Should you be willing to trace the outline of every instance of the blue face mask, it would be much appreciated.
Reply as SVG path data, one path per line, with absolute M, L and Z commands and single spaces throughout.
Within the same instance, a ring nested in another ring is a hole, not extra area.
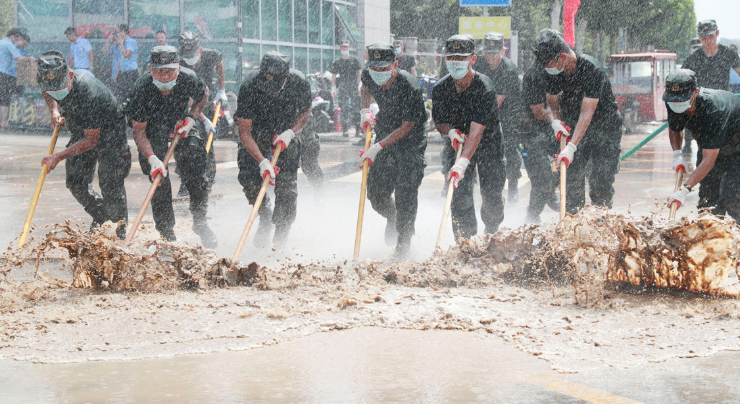
M 58 101 L 62 100 L 69 94 L 70 90 L 70 89 L 65 87 L 65 88 L 55 91 L 47 91 L 47 95 L 48 94 L 53 98 Z
M 398 47 L 393 49 L 395 50 L 394 51 L 396 55 L 400 54 L 402 52 L 402 48 Z
M 349 51 L 349 50 L 344 51 L 343 49 L 341 52 L 340 50 L 341 55 L 346 56 L 347 54 L 348 56 L 350 52 Z
M 462 79 L 467 74 L 470 62 L 468 61 L 456 61 L 446 60 L 445 62 L 448 70 L 453 79 Z
M 384 71 L 376 71 L 372 69 L 368 69 L 370 75 L 372 79 L 377 85 L 381 86 L 387 83 L 390 79 L 394 70 Z
M 683 113 L 691 107 L 691 101 L 689 98 L 689 100 L 682 102 L 668 102 L 668 105 L 672 111 L 679 114 Z
M 165 91 L 163 92 L 169 91 L 176 85 L 177 81 L 177 79 L 167 82 L 162 82 L 155 79 L 153 79 L 153 84 L 161 91 Z
M 545 68 L 545 71 L 550 75 L 558 75 L 562 73 L 564 69 L 559 69 L 556 67 L 552 68 Z

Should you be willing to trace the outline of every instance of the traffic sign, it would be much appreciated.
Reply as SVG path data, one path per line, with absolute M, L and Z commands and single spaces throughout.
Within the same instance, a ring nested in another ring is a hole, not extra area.
M 501 17 L 459 17 L 459 33 L 469 35 L 473 37 L 473 39 L 482 39 L 486 33 L 494 31 L 503 34 L 506 39 L 510 38 L 511 30 L 511 17 L 507 16 L 503 16 Z
M 481 7 L 479 6 L 488 7 L 511 7 L 511 0 L 460 0 L 458 4 L 462 7 Z

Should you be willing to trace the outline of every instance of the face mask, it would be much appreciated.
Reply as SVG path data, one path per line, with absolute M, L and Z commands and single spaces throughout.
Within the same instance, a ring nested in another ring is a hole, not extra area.
M 381 86 L 387 83 L 390 79 L 394 70 L 386 71 L 376 71 L 369 68 L 369 73 L 372 79 L 377 85 Z
M 545 70 L 548 74 L 553 75 L 557 75 L 561 74 L 564 70 L 564 68 L 562 69 L 558 69 L 556 63 L 556 67 L 551 68 L 547 68 L 546 66 Z M 557 64 L 557 61 L 556 62 Z
M 48 94 L 53 98 L 58 101 L 62 100 L 69 94 L 70 90 L 71 89 L 65 88 L 55 91 L 47 91 L 47 95 Z
M 691 107 L 691 101 L 690 99 L 684 102 L 668 102 L 669 108 L 674 112 L 679 114 L 683 113 Z
M 446 60 L 445 62 L 448 70 L 453 79 L 462 79 L 467 74 L 469 65 L 469 61 L 456 61 Z
M 200 55 L 196 55 L 195 57 L 191 58 L 183 58 L 183 59 L 188 65 L 193 66 L 197 64 L 200 58 Z
M 400 48 L 395 48 L 394 51 L 396 55 L 399 55 L 402 51 L 402 49 Z
M 345 56 L 349 55 L 349 50 L 345 51 L 340 51 L 341 53 L 341 55 Z
M 165 92 L 170 90 L 175 86 L 177 81 L 176 79 L 168 82 L 162 82 L 155 79 L 153 79 L 153 83 L 160 91 L 164 91 Z

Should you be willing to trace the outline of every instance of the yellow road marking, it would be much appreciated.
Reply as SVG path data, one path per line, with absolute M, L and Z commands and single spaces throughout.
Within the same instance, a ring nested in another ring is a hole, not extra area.
M 528 383 L 554 391 L 565 395 L 596 404 L 641 404 L 641 402 L 576 383 L 551 375 L 540 375 L 526 382 Z

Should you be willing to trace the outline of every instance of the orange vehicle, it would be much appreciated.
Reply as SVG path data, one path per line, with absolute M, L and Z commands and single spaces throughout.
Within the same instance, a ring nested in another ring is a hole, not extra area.
M 610 78 L 614 95 L 624 119 L 624 124 L 627 132 L 631 132 L 639 122 L 662 121 L 667 119 L 667 111 L 662 98 L 665 88 L 665 80 L 669 73 L 676 69 L 677 54 L 663 50 L 655 50 L 651 51 L 640 51 L 617 54 L 610 56 Z

